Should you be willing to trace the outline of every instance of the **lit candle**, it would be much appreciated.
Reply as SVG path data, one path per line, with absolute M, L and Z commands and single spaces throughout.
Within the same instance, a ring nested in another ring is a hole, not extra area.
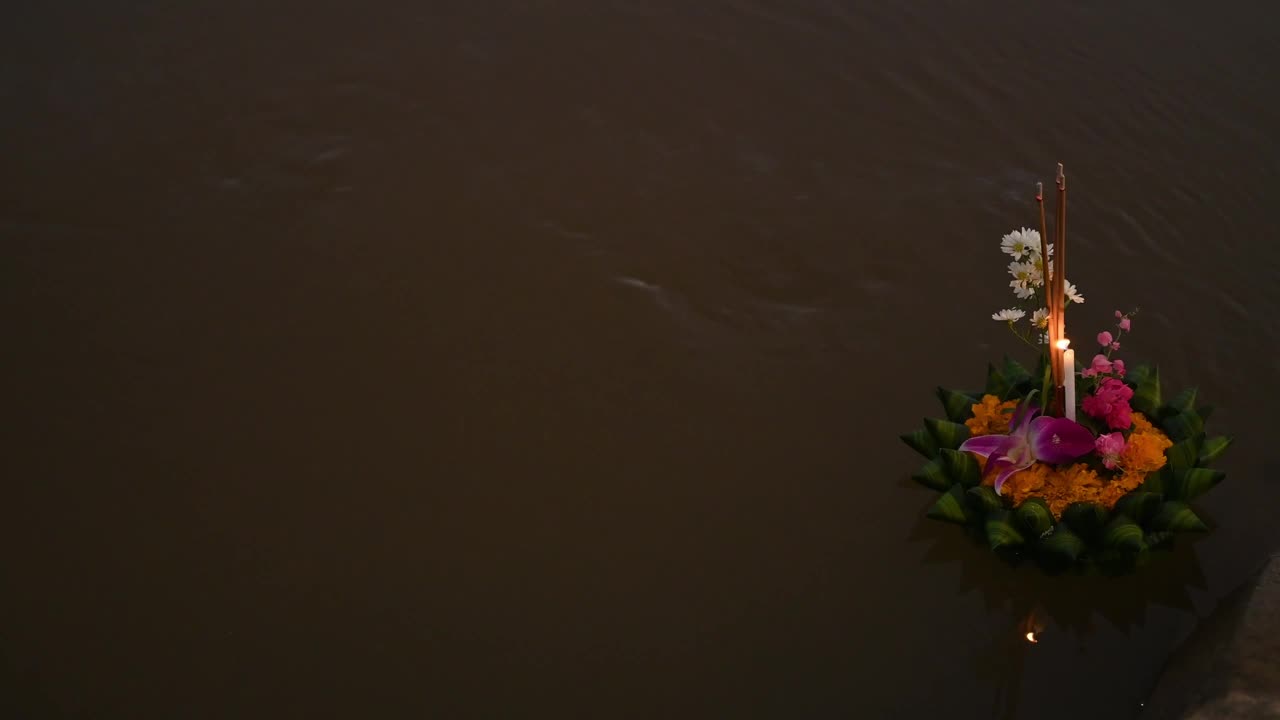
M 1072 421 L 1076 420 L 1075 368 L 1075 355 L 1074 350 L 1068 348 L 1070 340 L 1064 338 L 1058 341 L 1058 347 L 1062 352 L 1063 368 L 1064 412 L 1065 418 Z

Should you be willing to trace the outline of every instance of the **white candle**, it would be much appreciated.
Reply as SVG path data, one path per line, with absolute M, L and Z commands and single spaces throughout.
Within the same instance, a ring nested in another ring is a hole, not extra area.
M 1069 420 L 1076 421 L 1075 366 L 1075 352 L 1068 347 L 1070 340 L 1062 339 L 1057 344 L 1063 351 L 1064 416 Z

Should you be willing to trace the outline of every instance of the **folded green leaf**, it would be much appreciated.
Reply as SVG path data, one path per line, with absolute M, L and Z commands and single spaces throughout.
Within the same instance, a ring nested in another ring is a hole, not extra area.
M 1126 379 L 1129 384 L 1136 386 L 1140 385 L 1148 380 L 1154 372 L 1153 367 L 1149 365 L 1139 365 L 1129 369 Z
M 1166 406 L 1175 414 L 1179 412 L 1195 412 L 1195 403 L 1197 395 L 1197 388 L 1192 387 L 1184 390 L 1174 397 Z
M 1032 375 L 1026 368 L 1016 361 L 1006 356 L 1004 359 L 1001 371 L 1006 380 L 1010 385 L 1019 395 L 1023 395 L 1031 389 L 1025 386 L 1032 380 Z
M 1172 500 L 1190 501 L 1210 490 L 1225 478 L 1225 473 L 1207 468 L 1192 468 L 1180 474 L 1175 474 L 1173 480 L 1166 485 L 1166 496 Z
M 1204 427 L 1203 421 L 1197 413 L 1191 412 L 1183 412 L 1161 419 L 1160 424 L 1162 428 L 1171 439 L 1177 442 L 1192 438 L 1203 433 Z
M 1050 510 L 1046 503 L 1041 498 L 1033 498 L 1025 501 L 1018 507 L 1014 514 L 1019 528 L 1031 539 L 1038 539 L 1054 525 L 1054 519 Z
M 968 489 L 965 493 L 970 507 L 980 515 L 984 516 L 1004 509 L 1002 500 L 990 486 L 976 486 Z
M 1176 476 L 1197 465 L 1203 441 L 1203 435 L 1197 435 L 1177 443 L 1165 450 L 1165 454 L 1168 461 L 1167 465 Z
M 1202 447 L 1199 462 L 1202 465 L 1206 465 L 1216 460 L 1223 454 L 1233 441 L 1232 437 L 1224 436 L 1216 436 L 1205 441 Z
M 940 450 L 942 463 L 948 477 L 966 487 L 972 487 L 978 485 L 981 481 L 981 470 L 977 461 L 971 453 L 948 449 Z
M 1104 530 L 1102 534 L 1102 543 L 1105 548 L 1135 553 L 1140 552 L 1144 547 L 1144 534 L 1142 528 L 1127 516 L 1120 515 L 1111 521 Z
M 1131 406 L 1154 420 L 1161 405 L 1161 392 L 1158 367 L 1148 368 L 1144 367 L 1135 369 L 1128 380 L 1136 385 L 1133 398 L 1131 400 Z
M 1024 544 L 1025 540 L 1020 532 L 1008 519 L 1008 513 L 998 513 L 987 519 L 985 526 L 986 535 L 990 548 L 994 550 L 1020 546 Z
M 1207 525 L 1183 502 L 1177 501 L 1168 501 L 1163 504 L 1151 523 L 1152 528 L 1156 530 L 1175 531 L 1204 531 L 1208 529 Z
M 1145 524 L 1159 509 L 1163 499 L 1160 494 L 1139 490 L 1127 494 L 1119 499 L 1115 506 L 1115 512 L 1132 518 L 1139 523 Z
M 1000 370 L 990 363 L 988 369 L 987 380 L 984 393 L 996 396 L 1003 400 L 1008 399 L 1013 395 L 1013 386 Z
M 1094 538 L 1098 535 L 1106 524 L 1108 517 L 1108 511 L 1100 505 L 1089 502 L 1077 502 L 1069 505 L 1063 512 L 1063 521 L 1079 536 L 1086 539 Z
M 940 460 L 931 460 L 910 477 L 916 481 L 927 487 L 937 490 L 944 491 L 951 487 L 952 482 L 944 469 Z
M 954 485 L 946 492 L 942 494 L 926 514 L 928 518 L 964 525 L 970 521 L 969 512 L 965 505 L 963 490 L 959 485 Z
M 924 429 L 920 429 L 901 435 L 900 438 L 909 446 L 928 459 L 933 459 L 938 457 L 939 451 L 938 443 L 932 434 L 928 431 Z
M 997 396 L 1003 400 L 1018 399 L 1025 396 L 1031 389 L 1031 383 L 1032 377 L 1025 367 L 1006 356 L 999 368 L 989 364 L 985 393 Z
M 1063 565 L 1069 565 L 1075 562 L 1085 548 L 1085 543 L 1066 526 L 1060 524 L 1048 535 L 1042 539 L 1038 547 L 1040 553 L 1047 558 Z
M 962 423 L 967 419 L 973 416 L 972 406 L 979 403 L 977 399 L 961 392 L 938 387 L 936 393 L 944 408 L 948 419 L 953 422 Z
M 970 435 L 968 428 L 962 424 L 940 419 L 926 418 L 924 424 L 929 432 L 937 442 L 939 448 L 957 449 Z
M 1163 495 L 1166 486 L 1172 479 L 1170 467 L 1166 464 L 1161 470 L 1147 474 L 1139 490 L 1158 495 Z

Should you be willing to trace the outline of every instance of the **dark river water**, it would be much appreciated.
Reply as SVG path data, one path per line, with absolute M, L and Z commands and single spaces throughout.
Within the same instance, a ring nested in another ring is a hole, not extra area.
M 595 717 L 1135 718 L 1176 648 L 1244 582 L 1279 542 L 1280 461 L 1270 422 L 1280 390 L 1280 243 L 1273 209 L 1280 175 L 1280 7 L 1271 1 L 1111 0 L 560 0 L 289 2 L 82 0 L 8 8 L 0 35 L 0 228 L 6 373 L 0 707 L 12 718 Z M 1218 408 L 1211 429 L 1236 435 L 1226 482 L 1198 505 L 1217 528 L 1132 581 L 1087 582 L 1004 568 L 953 529 L 920 520 L 933 495 L 905 481 L 919 461 L 896 437 L 937 412 L 932 387 L 980 385 L 986 362 L 1021 346 L 988 315 L 1009 301 L 999 236 L 1032 220 L 1031 187 L 1063 161 L 1071 178 L 1072 277 L 1087 297 L 1070 324 L 1090 336 L 1119 308 L 1144 307 L 1124 350 L 1131 361 L 1158 359 L 1171 387 L 1193 384 Z M 1028 623 L 1045 628 L 1038 645 L 1020 639 Z

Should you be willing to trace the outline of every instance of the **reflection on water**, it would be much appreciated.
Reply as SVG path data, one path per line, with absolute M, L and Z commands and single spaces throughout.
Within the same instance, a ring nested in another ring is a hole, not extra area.
M 1261 398 L 1280 397 L 1280 254 L 1268 195 L 1280 179 L 1277 4 L 1154 3 L 556 0 L 313 2 L 26 2 L 0 22 L 0 204 L 9 414 L 6 583 L 1 705 L 13 717 L 521 717 L 929 717 L 941 706 L 957 717 L 1128 718 L 1176 645 L 1279 541 L 1274 444 Z M 1225 483 L 1200 504 L 1219 527 L 1139 584 L 1042 580 L 917 526 L 924 495 L 894 485 L 917 465 L 895 435 L 934 411 L 933 386 L 969 387 L 1010 340 L 989 317 L 1008 297 L 997 242 L 1010 227 L 1030 223 L 1032 184 L 1059 160 L 1072 169 L 1073 264 L 1089 301 L 1070 322 L 1083 330 L 1108 326 L 1114 308 L 1144 307 L 1124 352 L 1216 405 L 1214 430 L 1235 435 Z M 1018 623 L 1043 612 L 1041 643 L 1025 643 Z
M 1153 551 L 1150 563 L 1137 572 L 1114 576 L 1098 574 L 1046 574 L 1031 562 L 1015 566 L 1000 560 L 957 528 L 923 518 L 912 531 L 911 543 L 930 543 L 921 560 L 925 565 L 956 564 L 962 573 L 954 591 L 958 594 L 976 591 L 982 596 L 986 607 L 1007 611 L 1012 618 L 1022 618 L 1009 636 L 1017 638 L 1031 632 L 1043 635 L 1047 623 L 1078 638 L 1093 634 L 1097 620 L 1103 620 L 1122 632 L 1142 626 L 1152 605 L 1194 613 L 1193 592 L 1207 590 L 1206 582 L 1191 538 L 1182 537 L 1170 550 Z
M 986 645 L 975 652 L 972 669 L 981 684 L 993 690 L 991 717 L 1004 720 L 1039 714 L 1038 706 L 1054 698 L 1024 697 L 1022 681 L 1030 665 L 1028 655 L 1087 643 L 1101 622 L 1128 638 L 1140 632 L 1150 612 L 1161 608 L 1193 615 L 1197 613 L 1193 593 L 1208 590 L 1192 541 L 1185 537 L 1166 551 L 1155 552 L 1150 563 L 1140 572 L 1121 576 L 1090 574 L 1048 575 L 1028 562 L 1016 567 L 997 558 L 983 544 L 965 536 L 962 529 L 922 518 L 912 531 L 910 541 L 914 546 L 927 545 L 922 561 L 925 565 L 952 565 L 960 568 L 960 577 L 954 589 L 956 594 L 977 593 L 988 610 L 1010 618 L 1006 631 L 993 633 Z M 1063 683 L 1074 683 L 1070 665 L 1084 660 L 1067 658 L 1065 666 L 1056 670 Z M 1135 703 L 1146 699 L 1140 678 L 1133 678 Z M 1140 704 L 1131 707 L 1134 717 Z

